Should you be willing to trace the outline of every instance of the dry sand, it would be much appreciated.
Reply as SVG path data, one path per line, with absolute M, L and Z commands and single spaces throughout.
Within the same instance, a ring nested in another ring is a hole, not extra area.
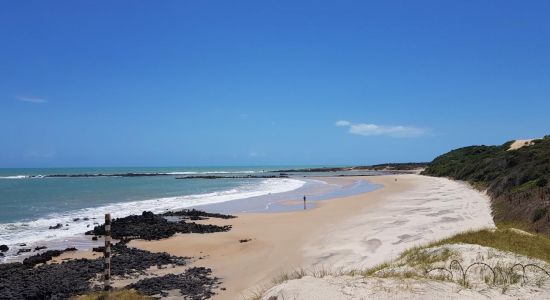
M 535 139 L 523 139 L 521 140 L 516 140 L 511 144 L 509 149 L 507 151 L 516 150 L 525 146 L 530 146 L 533 144 L 533 140 Z
M 449 244 L 425 249 L 425 254 L 434 255 L 446 252 L 452 253 L 452 258 L 441 261 L 435 261 L 429 266 L 408 263 L 406 259 L 400 258 L 369 276 L 327 276 L 320 278 L 306 276 L 300 279 L 290 280 L 273 287 L 263 295 L 262 300 L 274 299 L 317 300 L 393 299 L 550 299 L 550 277 L 536 267 L 527 267 L 524 274 L 518 263 L 523 265 L 534 264 L 548 270 L 549 266 L 543 261 L 479 245 L 463 244 Z M 450 259 L 455 259 L 465 268 L 475 263 L 483 263 L 488 265 L 475 264 L 471 266 L 466 275 L 468 289 L 462 283 L 462 274 L 458 268 L 449 268 Z M 431 269 L 431 273 L 425 274 L 426 268 Z M 433 268 L 445 268 L 449 271 L 438 270 Z M 438 276 L 445 276 L 446 280 L 442 281 Z M 494 274 L 489 267 L 495 270 Z
M 403 250 L 413 245 L 433 240 L 469 229 L 494 226 L 490 213 L 488 198 L 463 184 L 445 179 L 413 175 L 397 175 L 393 176 L 374 176 L 367 179 L 373 183 L 383 184 L 384 188 L 368 193 L 321 202 L 315 209 L 293 212 L 257 214 L 241 214 L 238 218 L 230 220 L 207 220 L 206 223 L 231 224 L 234 228 L 228 232 L 208 234 L 182 234 L 160 241 L 132 241 L 130 245 L 152 251 L 165 251 L 174 255 L 200 257 L 194 264 L 212 268 L 215 276 L 222 278 L 224 287 L 214 299 L 237 299 L 247 296 L 279 274 L 300 267 L 308 268 L 317 265 L 332 267 L 362 267 L 372 265 L 393 258 Z M 329 182 L 358 180 L 352 177 L 323 179 Z M 241 239 L 252 239 L 242 244 Z

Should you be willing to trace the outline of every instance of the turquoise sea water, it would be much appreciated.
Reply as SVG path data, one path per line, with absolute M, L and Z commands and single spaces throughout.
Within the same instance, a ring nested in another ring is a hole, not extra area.
M 297 167 L 280 166 L 282 167 L 212 167 L 206 168 L 192 167 L 144 168 L 86 168 L 50 169 L 0 169 L 0 244 L 16 245 L 22 243 L 31 244 L 44 241 L 66 239 L 80 235 L 100 222 L 104 213 L 111 213 L 115 218 L 146 211 L 160 212 L 204 205 L 222 212 L 235 212 L 253 209 L 267 209 L 276 201 L 289 197 L 298 197 L 298 193 L 313 193 L 313 191 L 324 191 L 315 197 L 322 198 L 321 194 L 339 192 L 341 187 L 325 185 L 315 180 L 303 178 L 312 174 L 292 174 L 290 178 L 234 178 L 212 179 L 175 179 L 179 176 L 202 175 L 235 176 L 255 175 L 259 176 L 280 175 L 271 171 L 282 169 L 301 168 Z M 166 175 L 127 177 L 112 176 L 96 177 L 46 177 L 50 175 L 101 174 L 110 175 L 128 173 L 148 174 L 161 173 Z M 59 223 L 63 224 L 63 229 L 51 230 L 48 228 Z M 358 191 L 365 191 L 371 187 L 359 185 Z
M 96 207 L 116 202 L 127 202 L 151 199 L 210 193 L 220 191 L 225 191 L 258 183 L 259 179 L 181 180 L 175 180 L 175 177 L 185 175 L 215 174 L 224 175 L 243 175 L 262 172 L 265 168 L 134 168 L 58 169 L 0 169 L 0 223 L 12 222 L 20 220 L 30 220 L 42 217 L 48 214 L 63 211 L 67 211 L 91 207 Z M 35 176 L 57 174 L 100 174 L 139 173 L 173 173 L 173 176 L 131 177 L 93 177 L 71 178 L 25 178 L 29 176 Z

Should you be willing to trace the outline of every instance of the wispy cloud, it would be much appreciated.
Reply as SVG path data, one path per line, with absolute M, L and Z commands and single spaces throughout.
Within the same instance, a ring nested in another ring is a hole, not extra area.
M 49 102 L 46 99 L 42 98 L 34 97 L 20 96 L 16 96 L 16 99 L 20 101 L 25 102 L 37 104 L 41 104 Z
M 354 123 L 344 120 L 340 120 L 335 123 L 336 126 L 341 127 L 349 127 L 349 133 L 365 136 L 387 136 L 399 138 L 414 137 L 418 137 L 423 136 L 429 133 L 429 129 L 416 127 L 398 125 L 396 126 L 380 125 L 364 123 Z
M 348 121 L 342 120 L 338 121 L 335 124 L 336 126 L 341 127 L 349 126 L 352 124 Z

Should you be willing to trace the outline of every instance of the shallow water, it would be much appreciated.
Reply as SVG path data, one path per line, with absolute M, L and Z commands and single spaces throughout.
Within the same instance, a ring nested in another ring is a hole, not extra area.
M 165 211 L 193 207 L 209 211 L 227 213 L 273 211 L 286 211 L 300 209 L 302 205 L 289 205 L 281 202 L 285 200 L 301 200 L 304 195 L 308 195 L 308 205 L 313 205 L 315 201 L 350 194 L 365 192 L 377 188 L 362 179 L 348 186 L 340 186 L 303 176 L 322 175 L 328 174 L 292 174 L 290 178 L 280 178 L 258 179 L 254 178 L 222 179 L 196 179 L 176 180 L 175 177 L 185 175 L 215 175 L 238 176 L 251 174 L 263 176 L 278 175 L 269 171 L 277 168 L 253 167 L 255 168 L 120 168 L 98 169 L 1 169 L 0 175 L 0 244 L 7 244 L 12 249 L 6 253 L 8 257 L 12 256 L 21 243 L 25 243 L 29 247 L 35 245 L 46 245 L 57 248 L 74 246 L 80 249 L 90 249 L 94 243 L 82 238 L 82 233 L 101 223 L 104 213 L 110 212 L 115 218 L 140 213 L 145 210 L 161 213 Z M 60 174 L 119 174 L 122 173 L 166 173 L 171 175 L 144 177 L 80 177 L 42 178 L 37 175 Z M 63 225 L 61 229 L 48 229 L 58 223 Z

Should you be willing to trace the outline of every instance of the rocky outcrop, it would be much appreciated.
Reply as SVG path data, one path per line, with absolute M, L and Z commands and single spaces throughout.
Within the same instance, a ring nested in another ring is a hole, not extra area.
M 63 227 L 63 224 L 59 223 L 58 223 L 54 226 L 50 226 L 49 229 L 59 229 Z
M 176 222 L 169 221 L 164 217 L 145 210 L 141 215 L 133 215 L 126 217 L 112 220 L 111 233 L 112 237 L 116 239 L 124 239 L 126 240 L 135 239 L 156 240 L 170 237 L 177 233 L 208 233 L 228 231 L 231 229 L 231 226 L 221 226 L 204 224 L 188 223 L 183 220 Z M 90 231 L 86 232 L 87 235 L 105 235 L 104 225 L 99 225 Z
M 290 176 L 286 175 L 268 175 L 262 176 L 256 175 L 234 176 L 230 176 L 208 175 L 200 175 L 198 176 L 184 176 L 176 177 L 176 179 L 262 179 L 283 178 L 287 178 Z
M 134 289 L 145 295 L 157 295 L 160 291 L 179 290 L 181 296 L 185 296 L 185 299 L 208 299 L 214 295 L 213 288 L 218 286 L 221 282 L 216 278 L 211 276 L 211 269 L 202 267 L 193 267 L 180 274 L 169 274 L 164 276 L 144 279 L 128 286 L 128 288 Z M 161 291 L 161 296 L 168 296 L 168 295 Z
M 210 213 L 194 209 L 188 210 L 189 209 L 185 209 L 183 210 L 171 212 L 167 212 L 160 215 L 165 216 L 176 216 L 186 218 L 188 218 L 192 220 L 196 220 L 208 218 L 214 218 L 229 219 L 236 218 L 236 216 L 217 213 Z
M 20 263 L 0 264 L 0 299 L 68 299 L 75 295 L 90 291 L 91 287 L 90 281 L 103 272 L 104 264 L 103 259 L 79 259 L 66 261 L 58 264 L 48 264 L 36 265 L 36 261 L 50 255 L 50 253 L 31 260 L 27 260 L 27 263 Z M 142 250 L 130 248 L 120 243 L 112 247 L 113 253 L 110 273 L 114 276 L 134 276 L 138 274 L 144 274 L 147 269 L 154 266 L 183 265 L 187 264 L 188 258 L 172 256 L 166 253 L 154 253 Z M 214 288 L 212 281 L 202 276 L 194 277 L 190 275 L 189 282 L 195 285 L 203 283 L 206 292 Z M 160 289 L 155 290 L 150 286 L 150 290 L 160 294 Z

